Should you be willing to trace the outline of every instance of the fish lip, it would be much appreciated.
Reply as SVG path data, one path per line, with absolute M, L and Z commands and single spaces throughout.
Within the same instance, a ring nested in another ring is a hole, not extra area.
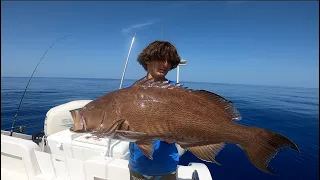
M 84 118 L 81 114 L 78 109 L 74 109 L 76 110 L 71 110 L 70 112 L 72 116 L 72 118 L 74 122 L 74 126 L 69 129 L 76 132 L 85 131 L 87 130 L 87 126 L 86 122 Z M 78 119 L 78 121 L 76 124 L 76 120 Z
M 85 132 L 87 129 L 86 121 L 85 121 L 83 116 L 81 114 L 81 118 L 80 123 L 82 127 L 80 128 L 83 129 Z

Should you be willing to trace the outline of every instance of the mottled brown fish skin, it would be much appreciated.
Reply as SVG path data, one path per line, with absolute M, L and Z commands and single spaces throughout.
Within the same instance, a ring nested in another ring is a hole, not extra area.
M 153 145 L 149 140 L 166 138 L 178 143 L 182 147 L 187 149 L 199 158 L 206 161 L 215 162 L 215 157 L 218 153 L 224 147 L 224 143 L 231 143 L 239 145 L 245 152 L 248 158 L 256 167 L 265 172 L 272 174 L 268 169 L 268 162 L 277 153 L 278 149 L 284 146 L 289 146 L 298 151 L 298 147 L 289 139 L 279 134 L 260 128 L 243 126 L 234 122 L 233 120 L 241 119 L 240 113 L 236 109 L 231 102 L 214 93 L 202 90 L 197 91 L 171 85 L 167 83 L 153 82 L 149 81 L 109 93 L 96 100 L 91 102 L 81 109 L 70 111 L 75 122 L 75 127 L 70 129 L 75 132 L 92 132 L 99 137 L 108 137 L 136 142 L 139 148 L 150 158 L 152 158 Z

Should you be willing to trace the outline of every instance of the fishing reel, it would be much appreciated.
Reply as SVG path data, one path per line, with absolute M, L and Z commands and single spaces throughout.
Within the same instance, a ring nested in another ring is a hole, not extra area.
M 10 131 L 13 132 L 14 132 L 14 129 L 18 129 L 16 131 L 17 133 L 21 133 L 25 130 L 25 126 L 23 125 L 19 126 L 13 127 L 12 126 Z
M 25 129 L 25 126 L 19 126 L 17 131 L 18 133 L 22 133 Z
M 37 144 L 42 141 L 43 136 L 45 135 L 44 130 L 41 130 L 32 135 L 32 141 L 36 142 Z

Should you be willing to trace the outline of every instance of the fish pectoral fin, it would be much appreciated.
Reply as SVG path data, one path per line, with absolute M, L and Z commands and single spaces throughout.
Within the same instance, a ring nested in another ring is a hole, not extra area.
M 218 144 L 212 144 L 200 146 L 188 147 L 187 150 L 188 150 L 194 154 L 195 156 L 204 161 L 214 162 L 215 163 L 219 165 L 222 165 L 215 160 L 215 156 L 224 148 L 225 144 L 226 143 L 220 143 Z
M 122 130 L 123 131 L 129 131 L 131 130 L 132 132 L 132 129 L 129 124 L 127 120 L 123 119 L 119 119 L 121 120 L 118 120 L 114 123 L 112 125 L 107 131 L 107 132 L 114 133 L 114 132 Z
M 115 132 L 121 128 L 122 124 L 126 121 L 123 119 L 121 119 L 112 124 L 112 126 L 107 130 L 104 132 L 109 132 L 107 133 L 111 134 Z
M 144 154 L 144 155 L 150 159 L 153 159 L 154 145 L 154 143 L 150 140 L 140 140 L 136 142 L 137 145 L 141 152 L 142 151 Z
M 127 120 L 123 120 L 125 121 L 122 121 L 119 125 L 117 130 L 121 130 L 128 131 L 133 129 L 131 128 L 129 122 Z
M 139 138 L 141 138 L 141 136 L 146 136 L 147 134 L 143 132 L 128 131 L 124 130 L 116 130 L 115 132 L 117 136 L 120 136 L 132 139 Z

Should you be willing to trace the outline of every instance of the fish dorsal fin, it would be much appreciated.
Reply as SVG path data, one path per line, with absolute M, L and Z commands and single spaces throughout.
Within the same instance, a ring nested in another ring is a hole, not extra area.
M 212 92 L 211 92 L 204 90 L 196 90 L 192 92 L 195 93 L 203 97 L 205 97 L 211 99 L 211 100 L 216 102 L 220 107 L 226 110 L 229 115 L 230 115 L 232 120 L 241 120 L 242 118 L 240 113 L 237 109 L 233 104 L 232 101 L 228 100 L 221 96 Z
M 234 106 L 232 102 L 219 95 L 209 91 L 203 90 L 193 90 L 183 86 L 182 84 L 178 83 L 173 84 L 168 81 L 154 81 L 154 78 L 148 79 L 145 77 L 138 81 L 133 85 L 138 86 L 145 88 L 155 87 L 157 88 L 176 89 L 183 89 L 196 94 L 202 97 L 208 98 L 216 103 L 220 107 L 226 111 L 228 113 L 232 120 L 241 120 L 242 118 L 240 113 L 235 106 Z
M 200 159 L 204 161 L 213 162 L 218 163 L 216 164 L 221 165 L 215 159 L 216 155 L 224 148 L 225 144 L 226 143 L 219 143 L 217 144 L 212 144 L 200 146 L 188 147 L 187 149 L 193 154 Z
M 154 79 L 147 79 L 147 77 L 144 77 L 136 81 L 133 85 L 134 86 L 143 85 L 141 84 L 149 83 L 154 81 Z
M 172 89 L 179 88 L 188 89 L 184 87 L 183 86 L 183 85 L 179 83 L 169 83 L 171 82 L 167 80 L 161 81 L 155 81 L 153 78 L 149 79 L 143 78 L 134 83 L 134 86 L 139 86 L 145 88 L 149 88 L 151 87 Z

